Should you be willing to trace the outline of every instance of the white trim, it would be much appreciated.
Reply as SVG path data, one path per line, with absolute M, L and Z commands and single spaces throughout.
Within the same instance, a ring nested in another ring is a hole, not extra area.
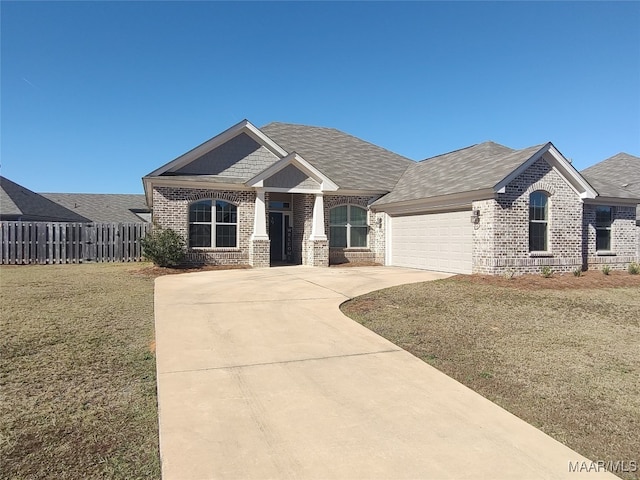
M 493 187 L 496 193 L 502 193 L 501 191 L 518 176 L 528 169 L 534 163 L 548 153 L 545 159 L 573 189 L 582 199 L 591 198 L 595 198 L 597 193 L 572 165 L 555 147 L 551 142 L 548 142 L 526 161 Z
M 392 220 L 390 216 L 385 212 L 383 212 L 385 225 L 385 251 L 384 255 L 385 259 L 385 265 L 387 266 L 391 265 L 392 256 L 391 254 L 393 246 L 392 239 Z
M 148 177 L 152 177 L 160 175 L 169 171 L 176 171 L 184 166 L 239 135 L 245 133 L 258 143 L 264 146 L 277 156 L 281 158 L 287 155 L 287 152 L 278 145 L 249 121 L 245 119 L 221 133 L 157 169 L 147 175 Z
M 315 194 L 313 212 L 312 225 L 312 229 L 310 237 L 310 240 L 322 240 L 326 242 L 327 238 L 325 230 L 324 217 L 324 201 L 322 193 Z
M 265 193 L 264 189 L 257 189 L 254 207 L 254 221 L 251 240 L 269 240 L 267 229 Z
M 264 181 L 290 165 L 294 166 L 320 184 L 320 191 L 336 191 L 339 187 L 334 182 L 305 160 L 297 152 L 293 152 L 286 156 L 258 174 L 245 183 L 251 187 L 264 187 Z M 301 193 L 305 193 L 311 190 L 302 188 L 297 192 L 294 189 L 270 188 L 271 191 L 281 192 Z

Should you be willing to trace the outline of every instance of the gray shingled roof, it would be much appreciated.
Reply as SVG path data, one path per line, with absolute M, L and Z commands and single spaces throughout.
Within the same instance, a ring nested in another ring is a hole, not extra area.
M 601 196 L 619 198 L 640 198 L 640 158 L 626 153 L 621 152 L 588 168 L 581 171 L 581 173 L 584 177 L 596 190 Z M 636 210 L 636 216 L 640 223 L 640 203 Z
M 76 212 L 70 210 L 4 177 L 0 177 L 0 216 L 4 219 L 11 219 L 27 221 L 35 221 L 86 222 L 89 220 Z
M 87 218 L 92 222 L 105 223 L 137 223 L 149 218 L 149 211 L 144 194 L 93 194 L 71 193 L 42 193 L 41 195 L 54 202 Z
M 544 144 L 521 150 L 514 150 L 502 145 L 492 142 L 485 142 L 459 150 L 424 160 L 408 168 L 392 192 L 378 200 L 374 205 L 383 205 L 387 204 L 492 188 L 535 154 Z
M 406 169 L 416 162 L 365 141 L 335 129 L 274 122 L 259 129 L 289 153 L 296 152 L 335 183 L 342 189 L 391 191 Z
M 640 198 L 640 158 L 626 153 L 619 153 L 586 169 L 582 170 L 581 173 L 585 178 L 596 190 L 602 196 L 624 198 Z

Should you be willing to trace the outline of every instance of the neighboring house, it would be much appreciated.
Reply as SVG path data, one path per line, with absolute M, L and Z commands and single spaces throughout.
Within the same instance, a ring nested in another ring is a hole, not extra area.
M 603 202 L 610 203 L 612 207 L 616 204 L 615 198 L 628 198 L 635 199 L 640 198 L 640 158 L 626 153 L 620 153 L 582 171 L 581 173 L 598 192 Z M 615 221 L 609 226 L 609 212 L 601 208 L 595 214 L 605 218 L 604 223 L 598 226 L 597 231 L 595 225 L 590 227 L 590 236 L 603 237 L 605 242 L 611 234 L 606 231 L 616 227 Z M 637 240 L 638 256 L 640 256 L 640 203 L 636 210 Z M 587 253 L 593 260 L 593 248 Z M 592 240 L 589 244 L 592 248 L 594 244 Z M 596 263 L 595 259 L 589 263 Z M 595 213 L 591 212 L 591 217 Z
M 150 222 L 151 214 L 143 194 L 95 194 L 73 193 L 40 193 L 46 198 L 97 223 L 131 223 Z
M 258 128 L 245 120 L 142 178 L 148 204 L 152 209 L 154 222 L 183 234 L 188 244 L 188 263 L 247 264 L 262 268 L 279 262 L 319 266 L 348 261 L 371 261 L 385 264 L 463 273 L 539 272 L 542 266 L 549 265 L 556 271 L 569 271 L 605 262 L 618 269 L 637 259 L 635 213 L 640 195 L 601 195 L 550 142 L 518 151 L 490 142 L 416 162 L 334 129 L 277 123 Z M 603 210 L 597 206 L 611 206 L 610 243 L 605 245 L 605 233 L 589 233 L 601 229 Z M 601 212 L 596 226 L 595 211 Z
M 0 221 L 7 221 L 55 222 L 89 222 L 89 219 L 20 185 L 13 182 L 4 177 L 0 177 Z
M 141 194 L 87 194 L 65 193 L 36 193 L 3 177 L 0 177 L 0 220 L 42 222 L 110 223 L 134 223 L 149 222 L 151 215 L 150 211 L 146 204 L 145 196 Z

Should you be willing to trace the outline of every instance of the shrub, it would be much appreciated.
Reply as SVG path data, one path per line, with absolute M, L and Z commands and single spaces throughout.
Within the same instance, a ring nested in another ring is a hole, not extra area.
M 506 279 L 511 280 L 514 278 L 515 274 L 515 270 L 511 269 L 509 269 L 504 272 L 504 276 Z
M 611 271 L 611 267 L 608 265 L 604 265 L 602 268 L 602 273 L 605 275 L 609 275 L 610 271 Z
M 165 229 L 155 226 L 151 233 L 145 236 L 142 240 L 143 255 L 147 259 L 153 262 L 155 265 L 163 267 L 171 267 L 180 264 L 184 257 L 185 253 L 185 241 L 178 233 L 171 229 Z
M 542 276 L 546 278 L 550 278 L 553 274 L 553 271 L 551 267 L 547 265 L 546 265 L 541 268 L 541 272 Z
M 639 264 L 635 262 L 631 262 L 628 267 L 628 272 L 633 275 L 637 275 L 640 274 L 640 264 Z
M 582 274 L 582 269 L 580 268 L 575 268 L 577 269 L 573 270 L 573 275 L 576 277 L 580 277 Z

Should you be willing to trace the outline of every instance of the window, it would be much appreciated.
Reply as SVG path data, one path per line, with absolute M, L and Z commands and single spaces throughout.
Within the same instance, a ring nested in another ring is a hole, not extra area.
M 330 210 L 330 219 L 329 223 L 330 229 L 330 247 L 354 248 L 367 246 L 367 234 L 368 230 L 367 221 L 367 210 L 358 206 L 350 205 L 344 205 L 335 207 Z
M 613 207 L 601 206 L 596 206 L 596 251 L 611 251 L 611 229 L 613 218 Z
M 529 200 L 529 251 L 548 251 L 548 198 L 546 194 L 539 191 L 531 193 Z
M 189 247 L 237 247 L 237 207 L 230 203 L 218 200 L 203 200 L 191 204 L 189 208 Z

